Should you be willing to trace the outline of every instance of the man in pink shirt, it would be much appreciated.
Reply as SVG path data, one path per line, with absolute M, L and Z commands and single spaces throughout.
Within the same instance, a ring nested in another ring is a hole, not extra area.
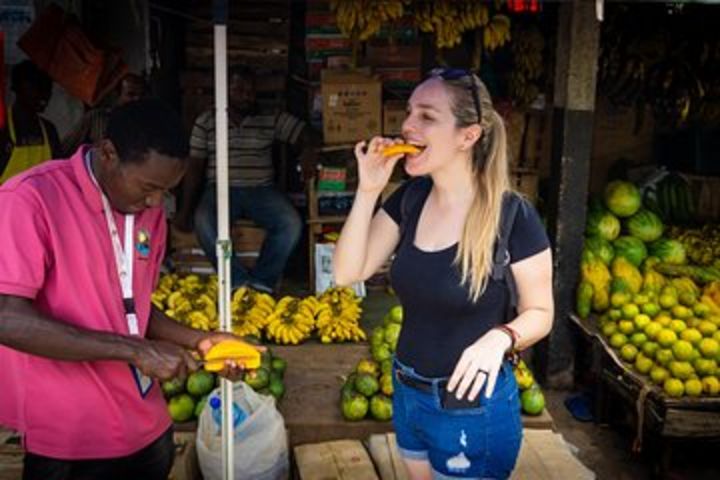
M 158 278 L 165 249 L 166 223 L 162 207 L 163 195 L 179 183 L 187 167 L 187 138 L 175 113 L 157 100 L 140 100 L 115 109 L 110 119 L 106 139 L 93 149 L 85 145 L 68 161 L 47 162 L 8 181 L 0 190 L 0 314 L 0 423 L 23 432 L 26 449 L 24 479 L 165 479 L 173 461 L 172 425 L 158 381 L 178 376 L 197 366 L 188 350 L 204 352 L 227 334 L 206 334 L 177 324 L 152 307 L 150 296 Z M 230 364 L 225 374 L 237 376 L 237 366 Z

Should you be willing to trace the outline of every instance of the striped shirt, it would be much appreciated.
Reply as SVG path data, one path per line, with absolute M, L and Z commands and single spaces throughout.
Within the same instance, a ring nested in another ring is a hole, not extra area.
M 304 122 L 287 113 L 278 114 L 258 114 L 244 117 L 238 126 L 230 120 L 228 124 L 229 172 L 229 185 L 241 187 L 266 186 L 273 184 L 274 174 L 272 152 L 273 142 L 278 141 L 292 144 L 296 143 L 305 125 Z M 195 158 L 208 159 L 206 179 L 208 183 L 214 183 L 216 176 L 215 131 L 215 113 L 213 109 L 201 114 L 197 119 L 192 130 L 190 142 L 190 155 Z

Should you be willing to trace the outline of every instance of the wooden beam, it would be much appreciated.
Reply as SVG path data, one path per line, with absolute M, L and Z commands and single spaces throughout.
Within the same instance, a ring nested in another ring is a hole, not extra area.
M 575 344 L 567 315 L 574 310 L 576 289 L 583 241 L 591 157 L 597 68 L 599 52 L 599 23 L 596 17 L 595 2 L 575 0 L 559 6 L 556 55 L 554 97 L 553 139 L 549 209 L 549 228 L 554 247 L 555 324 L 549 338 L 538 347 L 538 370 L 547 383 L 557 386 L 568 386 L 572 384 L 572 373 L 574 364 Z

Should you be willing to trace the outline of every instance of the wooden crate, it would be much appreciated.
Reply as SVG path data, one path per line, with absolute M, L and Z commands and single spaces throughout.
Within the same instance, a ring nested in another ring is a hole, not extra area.
M 299 480 L 379 480 L 372 461 L 362 443 L 357 440 L 338 440 L 336 441 L 297 446 L 294 450 L 298 476 Z
M 174 434 L 175 452 L 175 459 L 167 480 L 199 480 L 201 477 L 195 446 L 196 436 L 195 432 L 180 432 L 176 431 Z

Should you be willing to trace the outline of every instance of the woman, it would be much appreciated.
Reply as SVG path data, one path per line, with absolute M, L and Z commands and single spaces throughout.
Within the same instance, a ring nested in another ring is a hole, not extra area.
M 374 216 L 374 207 L 401 155 L 384 157 L 381 150 L 399 141 L 376 137 L 355 147 L 359 171 L 359 183 L 353 207 L 338 241 L 334 261 L 336 284 L 345 285 L 368 278 L 395 252 L 390 278 L 404 308 L 404 326 L 397 346 L 394 376 L 394 422 L 399 448 L 412 478 L 508 478 L 515 464 L 522 434 L 517 387 L 506 355 L 512 350 L 523 350 L 550 333 L 553 315 L 551 254 L 548 239 L 536 211 L 522 198 L 508 237 L 510 271 L 516 287 L 517 311 L 507 324 L 508 284 L 492 275 L 496 241 L 507 202 L 513 195 L 509 181 L 505 128 L 482 82 L 470 72 L 437 69 L 413 91 L 401 132 L 405 142 L 418 146 L 422 152 L 405 157 L 405 170 L 412 178 L 394 193 Z

